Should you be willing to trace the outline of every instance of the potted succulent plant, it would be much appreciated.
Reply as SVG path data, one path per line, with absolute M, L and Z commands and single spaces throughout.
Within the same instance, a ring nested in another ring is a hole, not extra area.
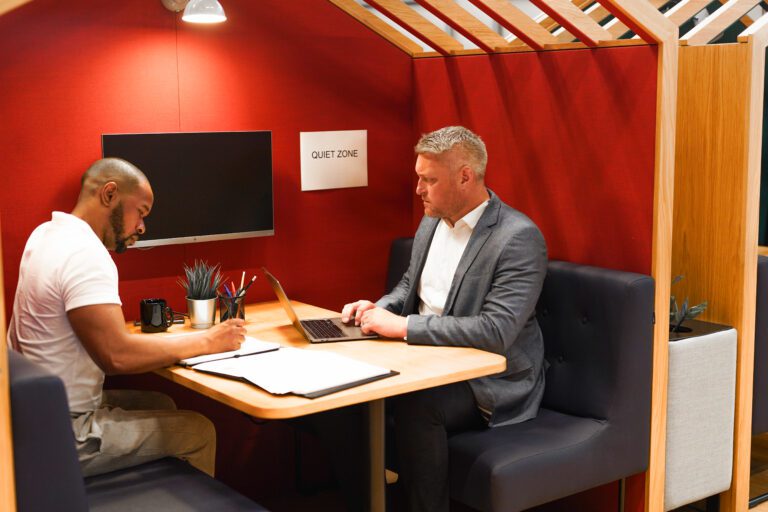
M 688 333 L 692 332 L 692 328 L 681 325 L 687 320 L 692 320 L 703 312 L 708 306 L 707 300 L 695 306 L 688 307 L 688 300 L 687 296 L 679 309 L 675 296 L 673 294 L 670 298 L 670 319 L 669 317 L 670 332 L 675 333 Z M 673 278 L 672 285 L 682 280 L 684 275 L 678 275 Z
M 220 264 L 210 265 L 205 261 L 195 260 L 194 265 L 190 266 L 184 265 L 185 278 L 178 278 L 179 284 L 186 290 L 187 307 L 192 328 L 208 328 L 212 326 L 215 320 L 217 291 L 223 279 L 220 270 Z

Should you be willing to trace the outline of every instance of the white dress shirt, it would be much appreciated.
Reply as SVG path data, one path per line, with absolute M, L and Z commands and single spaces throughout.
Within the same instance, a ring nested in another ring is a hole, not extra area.
M 452 228 L 446 219 L 441 219 L 437 227 L 429 249 L 425 264 L 418 285 L 417 293 L 420 299 L 419 310 L 419 315 L 441 315 L 458 265 L 474 229 L 489 202 L 487 200 L 458 220 Z

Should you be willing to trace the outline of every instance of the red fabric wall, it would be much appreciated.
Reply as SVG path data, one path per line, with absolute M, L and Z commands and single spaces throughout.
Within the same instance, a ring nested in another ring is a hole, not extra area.
M 450 124 L 462 124 L 478 132 L 485 140 L 490 155 L 486 182 L 505 202 L 529 215 L 545 234 L 550 258 L 645 273 L 651 271 L 651 250 L 656 88 L 656 48 L 644 46 L 594 50 L 582 50 L 415 60 L 414 99 L 417 129 L 421 133 Z M 414 199 L 414 221 L 422 217 L 421 201 Z
M 101 133 L 252 130 L 273 130 L 275 237 L 192 244 L 131 251 L 115 257 L 121 277 L 120 290 L 127 319 L 137 318 L 140 297 L 166 296 L 174 308 L 185 309 L 182 290 L 175 282 L 183 263 L 198 258 L 220 263 L 232 278 L 265 265 L 280 277 L 292 298 L 338 309 L 344 302 L 362 297 L 377 298 L 383 290 L 388 243 L 393 238 L 410 234 L 412 147 L 412 71 L 409 57 L 324 0 L 262 1 L 230 0 L 225 5 L 230 20 L 214 27 L 185 24 L 156 0 L 110 3 L 38 0 L 0 18 L 0 153 L 3 157 L 0 197 L 7 309 L 10 313 L 24 241 L 37 224 L 49 219 L 52 209 L 70 211 L 76 201 L 80 174 L 101 154 Z M 300 191 L 299 131 L 367 129 L 369 140 L 369 187 L 304 193 Z M 274 297 L 262 278 L 249 290 L 249 302 Z

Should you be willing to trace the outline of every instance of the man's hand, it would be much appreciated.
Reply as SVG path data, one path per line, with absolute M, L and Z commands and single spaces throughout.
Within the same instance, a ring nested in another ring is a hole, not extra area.
M 215 353 L 235 350 L 239 349 L 245 338 L 246 330 L 244 327 L 244 320 L 237 318 L 233 318 L 214 326 L 207 330 L 205 334 L 207 339 L 207 349 L 206 353 Z
M 353 303 L 347 304 L 343 307 L 341 316 L 344 323 L 348 323 L 352 320 L 354 320 L 355 325 L 360 326 L 363 314 L 367 311 L 376 308 L 375 304 L 367 300 L 359 300 Z
M 407 325 L 406 318 L 395 314 L 385 309 L 373 306 L 375 307 L 367 309 L 362 315 L 361 326 L 363 334 L 376 333 L 383 337 L 396 338 L 404 338 L 407 334 Z

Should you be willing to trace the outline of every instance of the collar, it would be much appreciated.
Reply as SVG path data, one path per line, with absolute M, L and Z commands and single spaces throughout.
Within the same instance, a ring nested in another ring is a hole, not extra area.
M 490 199 L 488 199 L 469 212 L 454 224 L 453 229 L 454 229 L 466 226 L 471 230 L 473 230 L 479 221 L 490 201 Z M 446 224 L 446 226 L 450 228 L 448 221 L 444 219 L 440 219 Z

